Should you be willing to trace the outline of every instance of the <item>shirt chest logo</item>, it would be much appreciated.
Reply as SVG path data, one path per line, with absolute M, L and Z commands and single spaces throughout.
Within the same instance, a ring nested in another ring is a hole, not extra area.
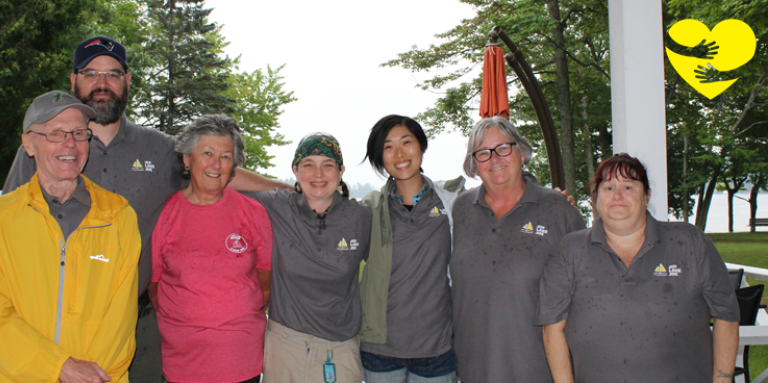
M 132 164 L 131 169 L 132 171 L 143 172 L 153 172 L 155 165 L 151 162 L 153 161 L 144 161 L 142 165 L 142 161 L 138 159 L 136 159 Z
M 430 210 L 429 217 L 438 217 L 442 215 L 447 215 L 447 211 L 444 209 L 438 209 L 438 207 L 436 206 L 432 209 Z
M 225 245 L 229 251 L 238 254 L 245 252 L 247 250 L 248 246 L 247 242 L 245 241 L 243 237 L 237 234 L 233 233 L 228 236 L 225 241 Z
M 527 224 L 523 225 L 523 226 L 520 231 L 520 232 L 542 236 L 547 235 L 548 231 L 545 226 L 541 225 L 537 225 L 535 229 L 535 232 L 533 227 L 532 222 L 529 221 Z
M 356 239 L 351 239 L 349 243 L 348 244 L 344 237 L 339 242 L 337 246 L 337 250 L 340 251 L 356 250 L 358 248 L 359 244 L 358 240 Z
M 653 274 L 654 276 L 663 277 L 669 276 L 670 277 L 676 277 L 680 275 L 682 271 L 676 264 L 670 265 L 668 269 L 664 267 L 664 265 L 660 263 L 654 270 Z

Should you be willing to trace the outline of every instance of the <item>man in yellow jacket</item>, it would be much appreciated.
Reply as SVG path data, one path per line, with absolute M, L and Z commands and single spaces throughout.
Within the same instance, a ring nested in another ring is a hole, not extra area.
M 30 182 L 0 197 L 0 382 L 128 382 L 127 370 L 135 351 L 135 330 L 137 318 L 138 265 L 141 243 L 135 212 L 124 198 L 101 188 L 80 174 L 88 158 L 90 131 L 88 121 L 96 116 L 94 111 L 74 97 L 63 92 L 53 91 L 36 98 L 25 114 L 22 143 L 27 153 L 35 158 L 37 170 Z

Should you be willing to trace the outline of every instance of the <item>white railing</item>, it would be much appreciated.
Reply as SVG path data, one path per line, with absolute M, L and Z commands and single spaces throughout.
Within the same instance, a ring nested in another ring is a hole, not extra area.
M 740 347 L 737 357 L 737 365 L 742 365 L 743 355 L 743 345 L 768 345 L 768 313 L 764 310 L 759 310 L 755 326 L 740 326 L 739 333 L 739 343 Z M 727 268 L 730 270 L 744 269 L 744 278 L 742 281 L 742 287 L 747 286 L 746 277 L 768 282 L 768 270 L 755 267 L 736 264 L 726 263 Z M 768 383 L 768 369 L 757 377 L 752 379 L 752 383 Z M 735 378 L 735 383 L 743 383 L 744 379 L 743 374 Z

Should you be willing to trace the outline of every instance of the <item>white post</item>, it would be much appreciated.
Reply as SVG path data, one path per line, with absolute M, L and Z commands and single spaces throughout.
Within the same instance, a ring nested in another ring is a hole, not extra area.
M 625 152 L 640 159 L 647 169 L 652 191 L 649 210 L 656 219 L 662 221 L 668 221 L 666 121 L 665 110 L 664 67 L 662 11 L 661 0 L 609 0 L 609 9 L 613 142 L 614 153 Z

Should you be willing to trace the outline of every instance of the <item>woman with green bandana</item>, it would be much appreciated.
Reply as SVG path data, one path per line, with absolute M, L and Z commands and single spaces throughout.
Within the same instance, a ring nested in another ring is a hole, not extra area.
M 264 383 L 321 382 L 358 383 L 362 381 L 362 372 L 357 335 L 361 327 L 361 311 L 358 279 L 360 262 L 368 257 L 371 220 L 371 210 L 350 198 L 342 177 L 344 170 L 343 160 L 338 141 L 327 133 L 313 133 L 302 139 L 297 148 L 292 163 L 292 169 L 297 179 L 295 191 L 277 190 L 244 194 L 259 201 L 267 210 L 271 218 L 274 236 L 273 243 L 272 278 L 268 325 L 265 340 Z

